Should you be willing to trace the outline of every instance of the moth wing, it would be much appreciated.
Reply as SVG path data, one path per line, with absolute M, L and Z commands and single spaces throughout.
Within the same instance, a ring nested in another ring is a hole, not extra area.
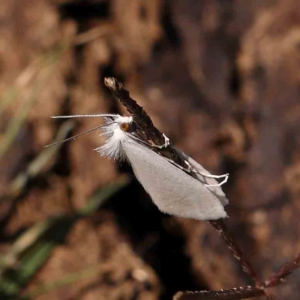
M 212 174 L 208 171 L 201 165 L 186 154 L 178 149 L 174 149 L 176 150 L 178 155 L 185 160 L 197 171 L 203 174 L 211 175 Z M 215 195 L 223 205 L 225 205 L 229 202 L 226 196 L 221 187 L 222 186 L 214 186 L 212 187 L 207 187 L 211 192 L 215 194 Z M 211 185 L 215 185 L 218 184 L 217 180 L 213 178 L 207 177 L 204 176 L 198 173 L 197 175 L 196 173 L 197 178 L 203 183 Z
M 149 194 L 156 205 L 161 211 L 168 214 L 186 218 L 190 218 L 200 220 L 212 220 L 226 217 L 227 215 L 222 204 L 217 197 L 198 180 L 190 176 L 180 169 L 170 163 L 165 159 L 150 149 L 131 140 L 126 140 L 122 143 L 122 147 L 132 166 L 134 173 L 144 188 Z

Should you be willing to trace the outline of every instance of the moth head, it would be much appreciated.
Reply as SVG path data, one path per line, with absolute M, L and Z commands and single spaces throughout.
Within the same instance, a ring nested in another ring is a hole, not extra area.
M 135 130 L 135 124 L 132 116 L 125 116 L 115 115 L 117 116 L 105 118 L 105 124 L 101 128 L 103 135 L 106 139 L 104 145 L 94 150 L 99 152 L 101 156 L 105 156 L 112 159 L 121 160 L 121 161 L 126 159 L 125 153 L 122 148 L 122 143 L 123 143 L 132 139 L 132 135 Z
M 123 116 L 116 114 L 97 114 L 93 115 L 78 115 L 58 116 L 54 116 L 51 118 L 69 118 L 104 117 L 104 124 L 93 128 L 85 132 L 76 135 L 61 141 L 58 141 L 47 146 L 63 143 L 72 140 L 74 140 L 78 137 L 95 131 L 100 129 L 102 131 L 101 136 L 105 138 L 104 145 L 95 149 L 95 150 L 99 152 L 101 156 L 106 156 L 106 157 L 118 160 L 122 160 L 126 159 L 126 155 L 122 148 L 122 142 L 128 141 L 145 142 L 141 138 L 141 134 L 137 128 L 138 128 L 132 116 Z
M 119 125 L 119 126 L 121 130 L 125 132 L 129 132 L 130 128 L 130 124 L 128 123 L 124 123 L 126 122 L 122 123 Z

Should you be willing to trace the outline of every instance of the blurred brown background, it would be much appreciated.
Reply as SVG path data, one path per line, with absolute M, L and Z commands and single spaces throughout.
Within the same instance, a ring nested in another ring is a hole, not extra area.
M 83 119 L 67 122 L 50 119 L 50 115 L 98 113 L 125 113 L 124 109 L 113 99 L 103 83 L 104 76 L 115 76 L 130 91 L 133 98 L 146 109 L 157 127 L 171 138 L 174 144 L 216 174 L 230 172 L 229 183 L 224 187 L 230 201 L 227 211 L 230 217 L 226 222 L 242 248 L 263 278 L 269 276 L 286 261 L 294 257 L 300 249 L 299 227 L 300 193 L 300 1 L 296 0 L 235 0 L 164 0 L 26 0 L 1 0 L 0 5 L 0 194 L 1 251 L 0 266 L 0 299 L 22 298 L 44 300 L 63 299 L 169 299 L 179 290 L 218 289 L 250 284 L 221 239 L 208 223 L 181 219 L 161 214 L 132 176 L 129 167 L 103 158 L 93 151 L 102 141 L 98 134 L 94 133 L 58 147 L 43 148 L 56 138 L 62 139 L 101 124 L 102 119 Z M 280 299 L 299 299 L 300 272 L 296 272 L 274 292 Z

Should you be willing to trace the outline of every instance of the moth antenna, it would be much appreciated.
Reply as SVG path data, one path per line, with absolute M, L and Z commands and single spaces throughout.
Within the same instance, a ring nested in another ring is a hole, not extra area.
M 86 114 L 82 115 L 69 115 L 55 116 L 51 116 L 51 118 L 56 119 L 72 118 L 76 118 L 93 117 L 117 117 L 120 115 L 116 114 Z
M 52 143 L 45 146 L 43 147 L 45 148 L 58 144 L 64 143 L 69 141 L 71 140 L 75 140 L 77 138 L 86 134 L 88 134 L 96 130 L 101 128 L 103 126 L 101 125 L 96 127 L 95 127 L 91 129 L 89 129 L 89 130 L 82 133 L 78 134 L 66 139 Z

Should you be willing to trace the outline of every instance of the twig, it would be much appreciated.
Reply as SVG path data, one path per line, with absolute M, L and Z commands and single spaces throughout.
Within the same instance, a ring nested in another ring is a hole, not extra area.
M 214 221 L 209 221 L 212 226 L 214 227 L 224 240 L 235 258 L 239 261 L 244 272 L 247 274 L 254 280 L 257 287 L 261 286 L 261 282 L 258 277 L 253 267 L 246 257 L 245 257 L 243 253 L 230 234 L 223 220 L 212 220 Z
M 158 145 L 162 145 L 164 143 L 164 139 L 163 135 L 153 124 L 151 119 L 141 106 L 138 105 L 136 101 L 131 98 L 129 92 L 123 88 L 121 83 L 114 78 L 105 78 L 104 82 L 107 87 L 111 89 L 115 97 L 125 106 L 129 113 L 133 115 L 135 120 L 141 128 L 145 133 L 149 140 L 151 140 L 154 144 Z M 233 239 L 229 234 L 224 223 L 221 221 L 210 221 L 211 225 L 219 232 L 227 244 L 229 248 L 233 254 L 241 263 L 244 271 L 256 282 L 257 286 L 260 286 L 260 283 L 256 274 L 253 268 L 246 258 L 243 256 L 242 252 L 236 244 Z M 182 160 L 177 154 L 177 153 L 171 145 L 167 147 L 160 151 L 162 155 L 173 159 L 177 163 L 184 168 L 186 166 Z
M 165 144 L 165 140 L 164 136 L 154 125 L 151 119 L 142 107 L 138 105 L 136 101 L 131 98 L 129 92 L 123 88 L 122 84 L 113 77 L 109 77 L 104 79 L 105 85 L 111 90 L 113 94 L 125 107 L 129 113 L 133 115 L 135 121 L 139 127 L 139 128 L 146 136 L 149 141 L 152 145 L 160 146 Z M 153 150 L 158 152 L 167 158 L 172 160 L 184 168 L 186 167 L 182 158 L 178 156 L 177 151 L 170 145 L 169 145 L 158 150 L 158 148 L 154 148 Z
M 205 299 L 235 300 L 248 298 L 256 296 L 263 295 L 269 299 L 273 298 L 266 289 L 278 285 L 284 281 L 287 276 L 300 266 L 300 252 L 294 260 L 283 265 L 278 272 L 262 283 L 249 260 L 245 256 L 231 235 L 230 235 L 226 226 L 222 220 L 209 221 L 222 237 L 235 258 L 239 261 L 244 272 L 254 281 L 256 286 L 250 286 L 242 288 L 234 288 L 229 290 L 213 291 L 185 292 L 180 292 L 175 295 L 174 300 L 182 300 Z M 154 125 L 151 119 L 147 114 L 142 107 L 137 104 L 136 101 L 131 98 L 129 92 L 123 88 L 121 83 L 114 78 L 105 78 L 105 85 L 112 90 L 113 95 L 125 106 L 128 112 L 132 114 L 137 125 L 143 131 L 150 143 L 154 145 L 164 145 L 164 136 Z M 173 160 L 178 164 L 184 168 L 185 167 L 184 162 L 175 149 L 170 145 L 159 150 L 153 149 L 162 155 Z
M 298 253 L 298 255 L 290 262 L 286 263 L 280 268 L 278 272 L 277 272 L 273 275 L 267 280 L 265 281 L 264 286 L 267 288 L 276 286 L 285 281 L 286 277 L 289 275 L 296 269 L 300 266 L 300 253 Z
M 147 137 L 151 140 L 157 145 L 164 145 L 164 138 L 162 134 L 154 125 L 151 119 L 142 107 L 138 105 L 136 101 L 131 98 L 129 92 L 123 88 L 121 83 L 114 78 L 110 77 L 111 78 L 105 78 L 104 81 L 105 85 L 110 89 L 111 89 L 115 97 L 125 106 L 129 113 L 131 113 L 134 117 L 136 122 L 147 135 Z
M 223 290 L 217 291 L 199 291 L 193 292 L 195 291 L 178 292 L 173 298 L 173 300 L 229 300 L 236 300 L 245 299 L 258 296 L 264 295 L 264 290 L 261 289 L 256 287 L 248 286 L 246 287 L 242 287 Z

